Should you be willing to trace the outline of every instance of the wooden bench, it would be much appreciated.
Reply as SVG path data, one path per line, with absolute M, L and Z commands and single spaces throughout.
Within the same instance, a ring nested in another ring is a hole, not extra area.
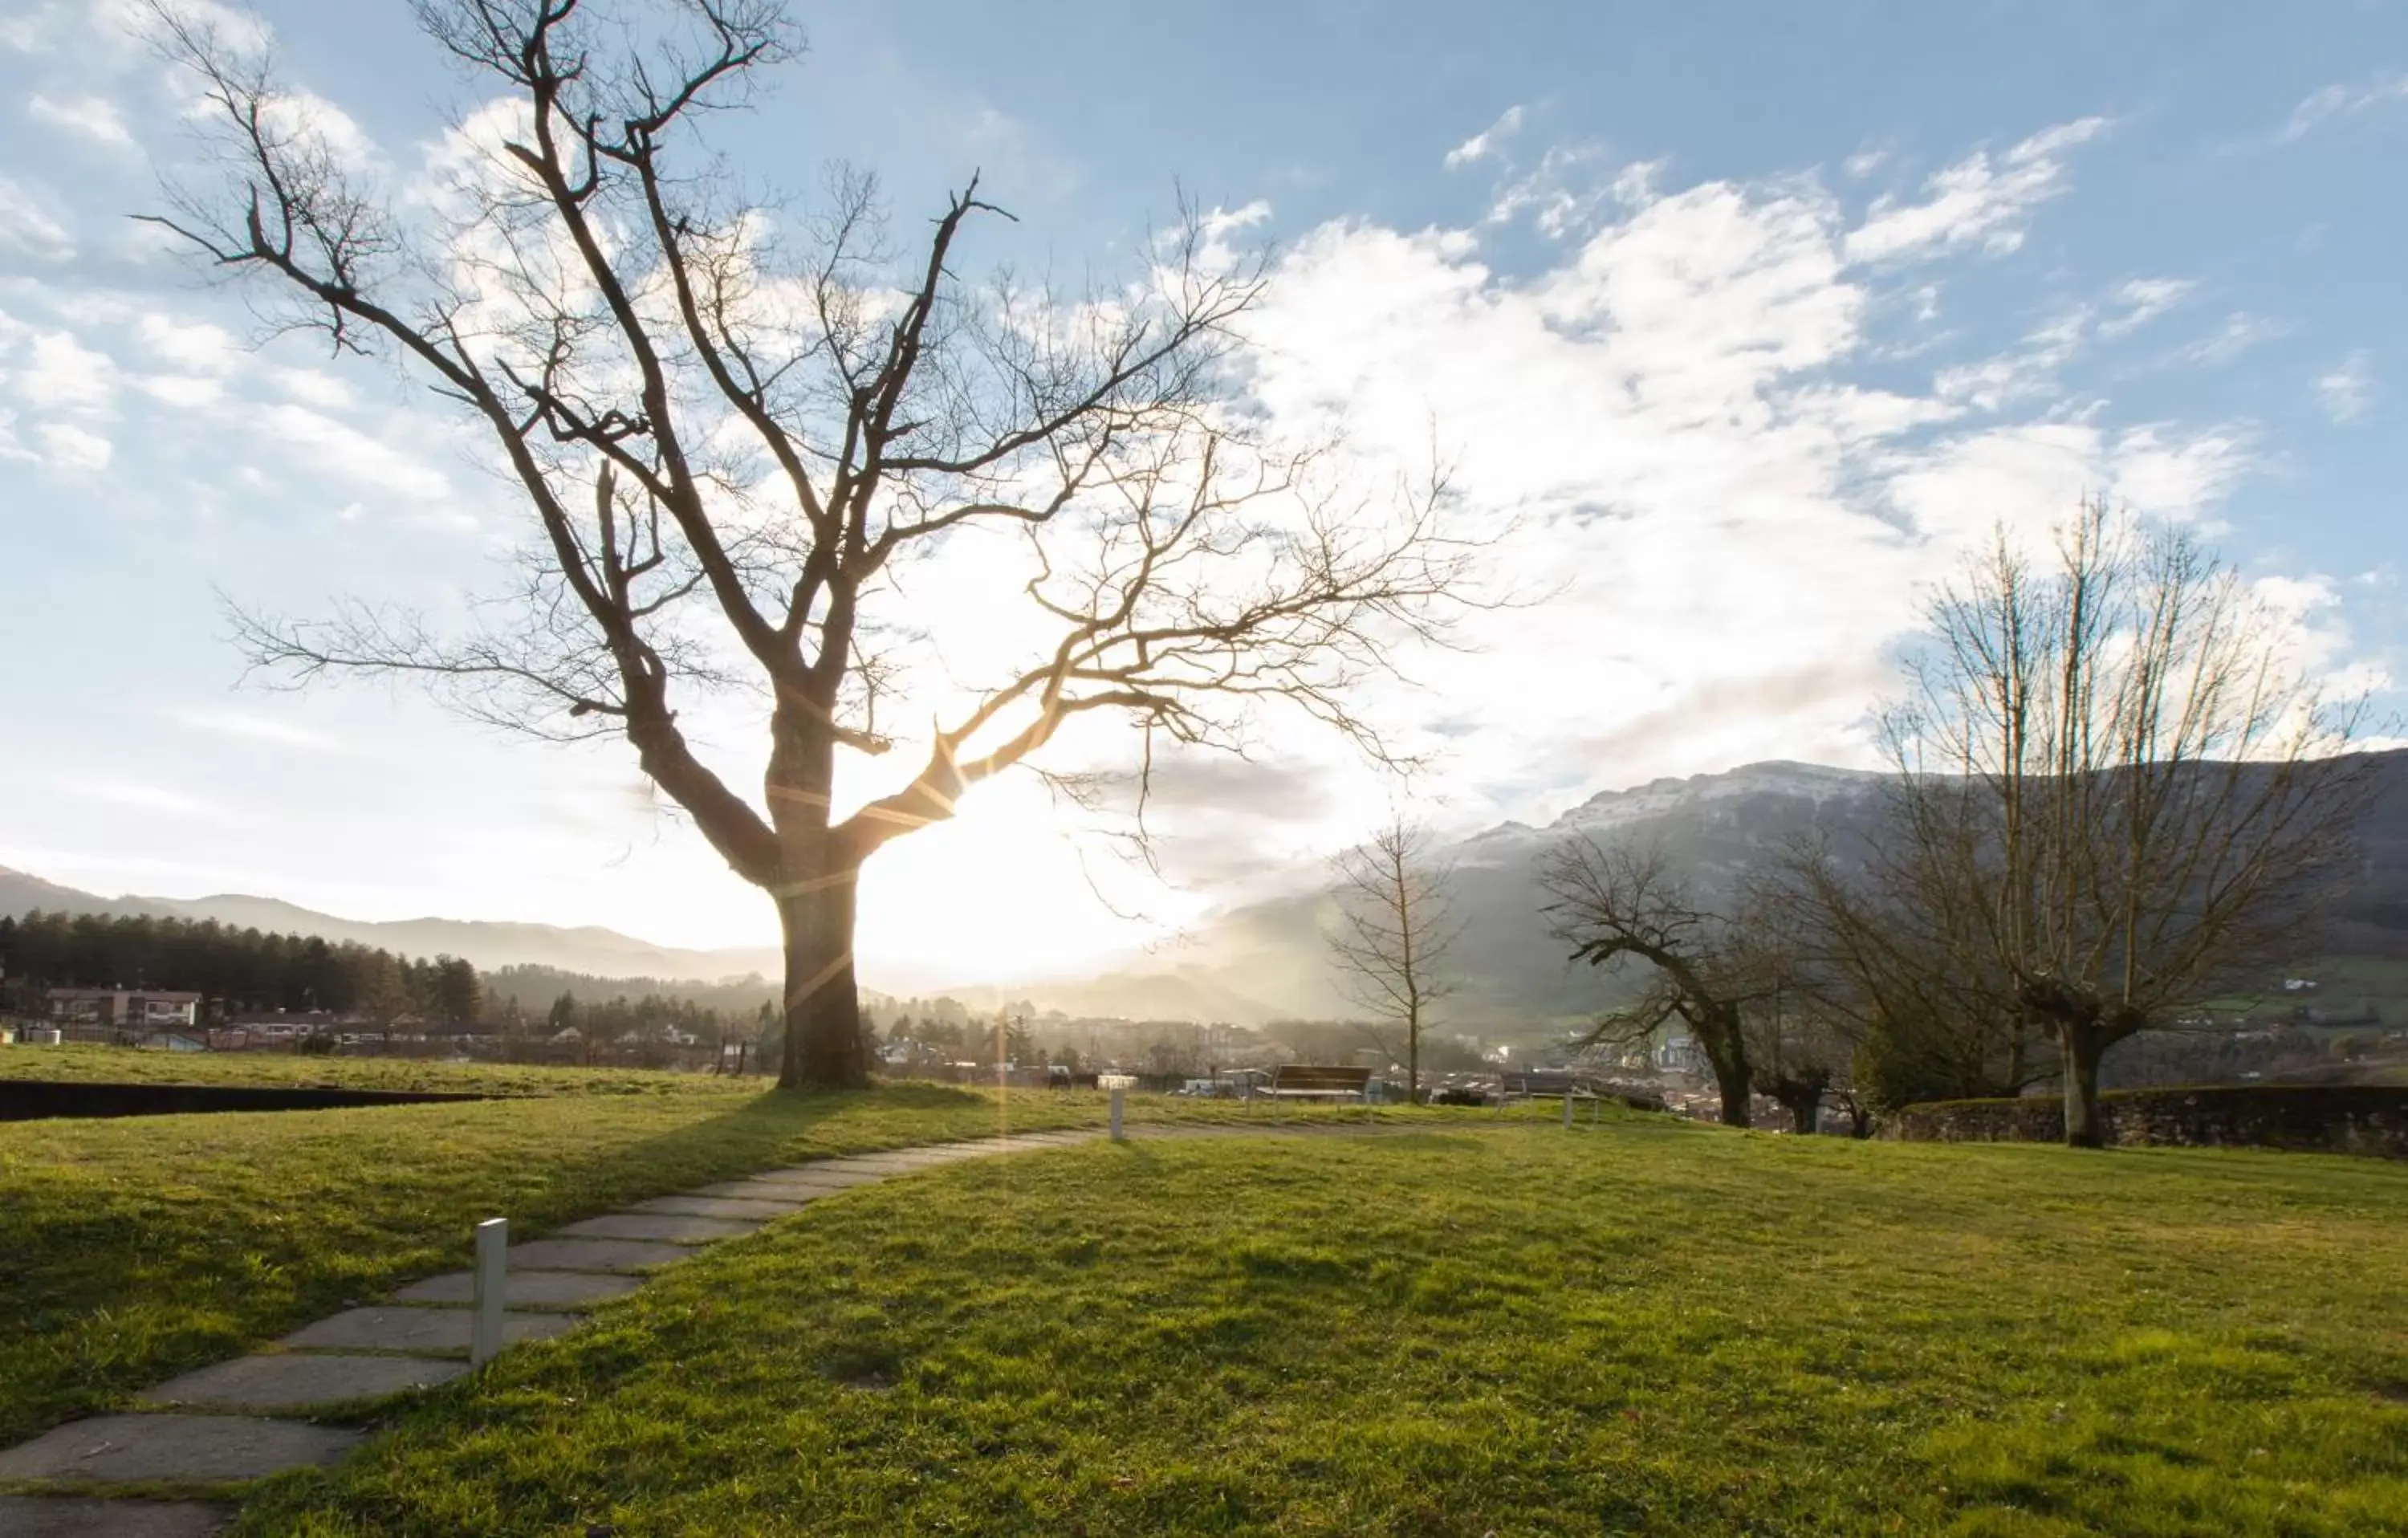
M 1271 1099 L 1275 1107 L 1284 1100 L 1343 1099 L 1351 1096 L 1369 1106 L 1367 1087 L 1372 1071 L 1368 1068 L 1324 1065 L 1282 1065 L 1274 1068 L 1269 1082 L 1255 1092 Z
M 1566 1100 L 1568 1116 L 1571 1100 L 1598 1099 L 1579 1074 L 1570 1071 L 1499 1071 L 1498 1095 L 1495 1109 L 1500 1114 L 1507 1104 L 1517 1100 L 1561 1099 Z

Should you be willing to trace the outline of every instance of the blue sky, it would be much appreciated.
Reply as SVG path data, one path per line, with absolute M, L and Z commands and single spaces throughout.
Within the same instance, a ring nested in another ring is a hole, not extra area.
M 1773 756 L 1866 762 L 1863 723 L 1923 583 L 1996 518 L 2037 529 L 2089 490 L 2199 525 L 2294 615 L 2315 666 L 2399 699 L 2408 312 L 2398 297 L 2408 223 L 2408 24 L 2396 6 L 1239 6 L 1194 8 L 934 4 L 801 7 L 812 50 L 754 113 L 713 129 L 746 175 L 810 194 L 831 159 L 878 169 L 905 232 L 973 167 L 1022 223 L 987 231 L 974 257 L 1072 274 L 1122 263 L 1185 190 L 1282 253 L 1254 381 L 1265 409 L 1304 425 L 1333 421 L 1370 458 L 1439 436 L 1459 467 L 1468 516 L 1503 529 L 1498 568 L 1562 582 L 1556 602 L 1492 621 L 1477 654 L 1437 659 L 1382 707 L 1453 751 L 1421 793 L 1449 824 L 1545 820 L 1594 790 Z M 368 917 L 425 913 L 602 923 L 681 944 L 756 943 L 772 932 L 767 907 L 657 807 L 622 755 L 504 742 L 405 695 L 241 691 L 214 594 L 307 614 L 349 593 L 451 611 L 496 583 L 514 510 L 465 436 L 386 365 L 335 364 L 296 337 L 261 343 L 240 293 L 209 287 L 124 217 L 156 205 L 156 171 L 190 159 L 183 86 L 136 44 L 116 4 L 0 0 L 0 625 L 11 661 L 0 687 L 21 750 L 0 756 L 0 862 L 100 890 L 265 892 Z M 997 785 L 956 826 L 895 846 L 865 889 L 865 965 L 895 985 L 1099 954 L 1140 934 L 1089 895 L 1077 825 L 1031 785 Z M 1171 890 L 1108 873 L 1116 899 L 1174 923 L 1319 857 L 1377 813 L 1383 791 L 1329 744 L 1280 736 L 1260 769 L 1196 765 L 1170 819 Z M 265 6 L 289 83 L 340 112 L 348 146 L 397 187 L 423 174 L 448 118 L 482 101 L 413 31 L 404 5 Z M 748 783 L 745 724 L 730 719 L 718 744 Z

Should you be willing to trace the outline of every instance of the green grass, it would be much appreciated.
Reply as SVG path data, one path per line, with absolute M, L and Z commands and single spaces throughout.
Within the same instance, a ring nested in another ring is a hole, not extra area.
M 323 1086 L 369 1089 L 476 1092 L 507 1095 L 620 1094 L 700 1087 L 759 1091 L 767 1082 L 755 1077 L 734 1083 L 703 1075 L 605 1068 L 594 1069 L 305 1055 L 285 1052 L 179 1053 L 69 1042 L 58 1046 L 0 1045 L 0 1079 L 36 1079 L 57 1082 L 165 1083 L 220 1085 Z
M 1142 1141 L 953 1167 L 847 1193 L 687 1264 L 570 1337 L 523 1350 L 419 1404 L 346 1467 L 268 1485 L 238 1531 L 278 1535 L 807 1533 L 1563 1533 L 2344 1534 L 2408 1530 L 2408 1170 L 2370 1161 L 2246 1153 L 1918 1145 L 1763 1137 L 1628 1116 L 1570 1133 L 1541 1125 L 1361 1140 Z
M 22 1076 L 27 1056 L 60 1077 L 121 1080 L 146 1074 L 184 1081 L 478 1089 L 533 1097 L 481 1103 L 0 1123 L 0 1446 L 77 1416 L 107 1409 L 173 1373 L 224 1358 L 419 1276 L 467 1263 L 471 1223 L 499 1214 L 528 1234 L 632 1201 L 808 1157 L 1025 1130 L 1102 1124 L 1106 1099 L 1098 1094 L 906 1085 L 851 1095 L 781 1094 L 757 1081 L 637 1071 L 484 1067 L 262 1055 L 181 1055 L 83 1047 L 0 1049 L 0 1071 Z M 1228 1119 L 1242 1108 L 1136 1097 L 1133 1119 Z

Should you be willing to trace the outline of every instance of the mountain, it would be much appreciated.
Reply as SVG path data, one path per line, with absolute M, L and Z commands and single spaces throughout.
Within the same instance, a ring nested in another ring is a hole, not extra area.
M 1694 888 L 1710 897 L 1732 891 L 1743 872 L 1770 857 L 1798 835 L 1818 827 L 1839 834 L 1869 828 L 1881 812 L 1888 776 L 1876 772 L 1777 761 L 1597 794 L 1541 828 L 1508 822 L 1440 851 L 1454 862 L 1453 912 L 1464 927 L 1449 957 L 1459 989 L 1441 1008 L 1451 1028 L 1510 1039 L 1593 1013 L 1601 1002 L 1597 974 L 1566 962 L 1560 943 L 1549 938 L 1538 873 L 1548 852 L 1571 837 L 1630 841 L 1660 848 Z M 1188 1016 L 1254 1026 L 1283 1014 L 1326 1018 L 1353 1013 L 1337 991 L 1323 934 L 1336 915 L 1326 890 L 1301 891 L 1232 912 L 1201 928 L 1168 965 L 1131 968 L 1106 976 L 1014 985 L 1011 996 L 1074 1013 L 1070 999 L 1146 996 L 1150 986 L 1226 1003 L 1226 1013 Z M 2408 958 L 2408 749 L 2372 755 L 2381 788 L 2362 836 L 2365 854 L 2358 878 L 2336 912 L 2327 945 L 2334 956 Z
M 464 957 L 484 970 L 509 966 L 537 966 L 608 978 L 643 978 L 707 982 L 755 973 L 777 976 L 782 962 L 774 948 L 694 950 L 662 946 L 594 926 L 571 928 L 528 923 L 424 918 L 392 921 L 355 921 L 266 898 L 225 894 L 187 899 L 125 895 L 108 898 L 59 884 L 0 867 L 0 913 L 20 913 L 36 908 L 50 912 L 126 913 L 198 920 L 352 941 L 418 957 L 449 955 Z
M 1839 834 L 1870 826 L 1883 804 L 1886 775 L 1778 760 L 1596 794 L 1542 828 L 1507 822 L 1442 850 L 1456 868 L 1452 898 L 1463 930 L 1450 957 L 1459 984 L 1442 1016 L 1451 1028 L 1509 1040 L 1592 1013 L 1600 1003 L 1597 975 L 1569 964 L 1549 932 L 1537 875 L 1547 853 L 1571 836 L 1633 841 L 1657 847 L 1705 894 L 1722 893 L 1797 835 L 1820 826 Z M 1075 1016 L 1217 1021 L 1255 1027 L 1282 1017 L 1335 1018 L 1354 1013 L 1337 991 L 1323 934 L 1336 915 L 1328 891 L 1307 887 L 1225 913 L 1158 955 L 1100 973 L 998 984 L 977 978 L 921 994 L 947 994 L 982 1012 L 1022 1000 Z M 414 956 L 463 956 L 483 969 L 531 965 L 608 978 L 704 982 L 781 971 L 774 949 L 683 950 L 652 944 L 608 929 L 428 918 L 383 922 L 351 921 L 265 898 L 232 896 L 176 900 L 135 896 L 106 898 L 0 868 L 0 913 L 43 910 L 153 913 L 351 940 Z M 2336 913 L 2328 948 L 2334 956 L 2408 960 L 2408 749 L 2372 755 L 2382 788 L 2363 833 L 2364 861 L 2355 885 Z

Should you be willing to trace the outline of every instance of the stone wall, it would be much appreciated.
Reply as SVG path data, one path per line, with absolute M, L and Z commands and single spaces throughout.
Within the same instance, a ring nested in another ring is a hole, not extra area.
M 2354 1154 L 2408 1159 L 2408 1085 L 2248 1085 L 2109 1091 L 2100 1098 L 2105 1142 L 2118 1145 L 2241 1146 Z M 1908 1141 L 2055 1142 L 2063 1139 L 2062 1105 L 2056 1096 L 2029 1096 L 2017 1099 L 1935 1102 L 1905 1108 L 1883 1119 L 1880 1136 Z

